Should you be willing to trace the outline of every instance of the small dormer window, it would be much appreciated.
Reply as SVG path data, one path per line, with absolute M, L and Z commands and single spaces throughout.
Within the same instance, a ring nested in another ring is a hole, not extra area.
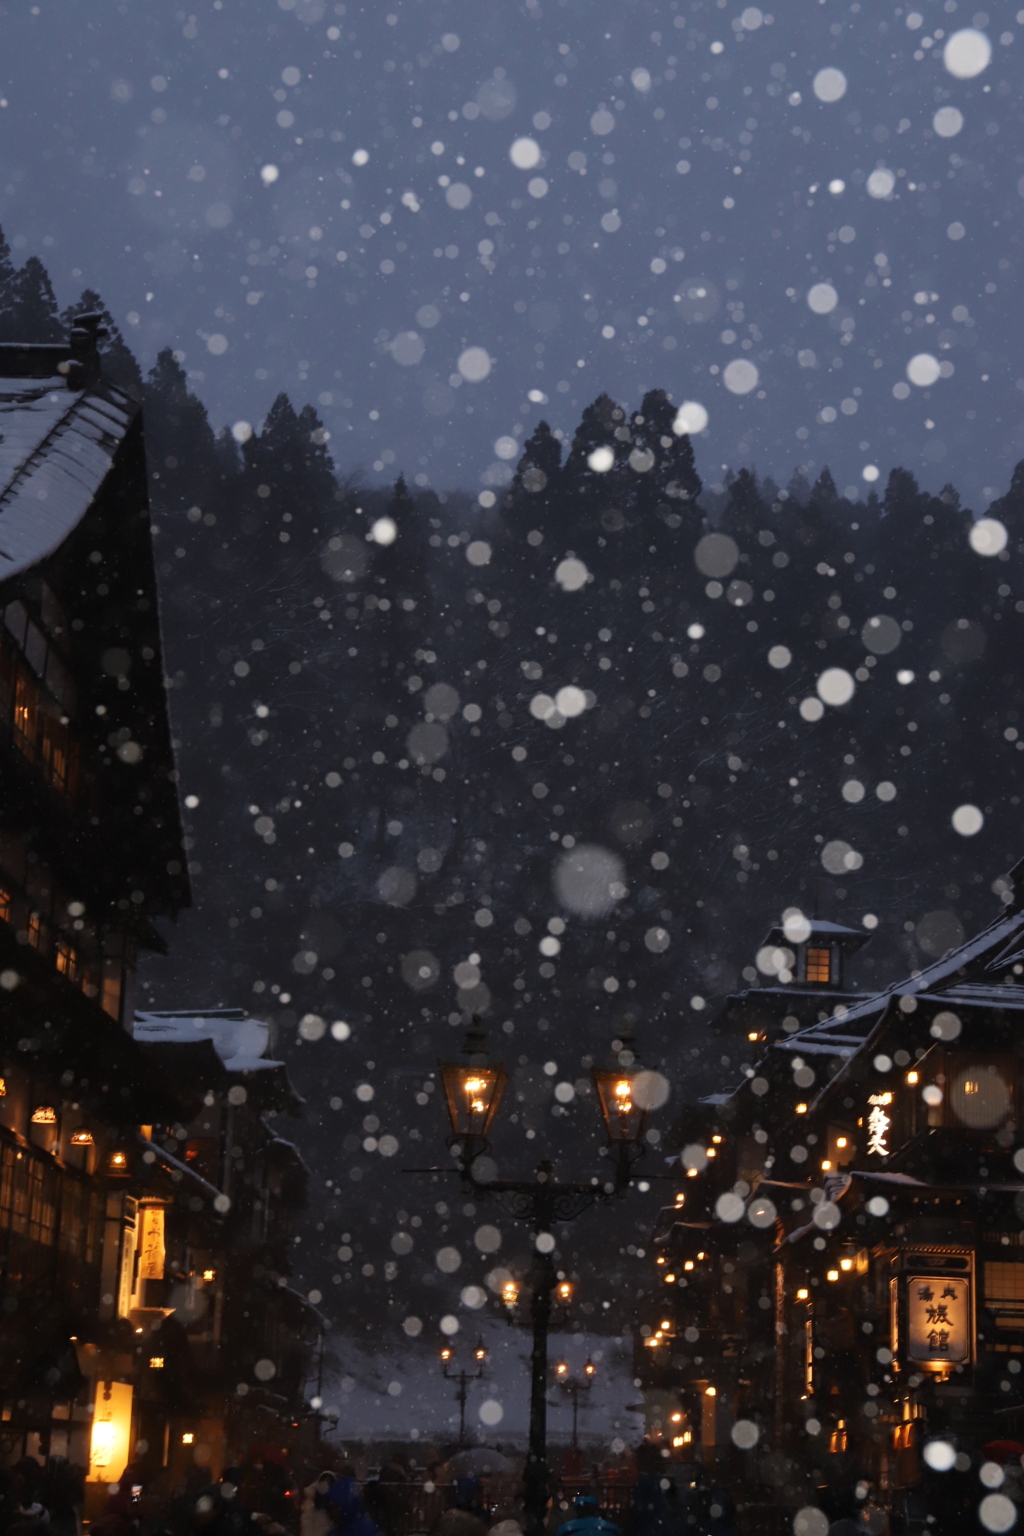
M 808 947 L 806 954 L 806 982 L 811 983 L 829 984 L 832 978 L 831 969 L 831 949 Z

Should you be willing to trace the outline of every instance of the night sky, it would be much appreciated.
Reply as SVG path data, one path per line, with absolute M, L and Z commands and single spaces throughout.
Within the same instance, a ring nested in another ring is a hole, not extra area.
M 705 479 L 747 462 L 785 482 L 795 465 L 830 466 L 841 491 L 901 462 L 934 491 L 951 477 L 975 509 L 1001 490 L 1023 448 L 1017 278 L 1024 167 L 1019 149 L 1021 15 L 1007 5 L 974 14 L 966 5 L 782 4 L 777 12 L 718 3 L 461 3 L 327 4 L 322 0 L 206 0 L 193 11 L 139 0 L 5 5 L 0 220 L 18 259 L 36 251 L 49 265 L 62 304 L 87 283 L 100 291 L 145 365 L 172 344 L 216 423 L 259 422 L 279 389 L 321 410 L 339 469 L 473 491 L 503 483 L 520 439 L 542 414 L 570 434 L 584 404 L 605 389 L 631 407 L 651 385 L 706 406 L 710 427 L 697 446 Z M 908 363 L 922 354 L 935 361 L 915 371 L 934 386 L 907 382 Z

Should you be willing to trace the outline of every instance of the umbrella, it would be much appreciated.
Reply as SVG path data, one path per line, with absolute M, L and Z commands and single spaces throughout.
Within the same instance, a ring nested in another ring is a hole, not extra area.
M 452 1472 L 459 1477 L 481 1476 L 491 1474 L 509 1474 L 515 1471 L 513 1463 L 500 1453 L 487 1447 L 477 1447 L 459 1452 L 453 1457 L 450 1464 Z
M 983 1446 L 983 1454 L 991 1460 L 1002 1464 L 1024 1457 L 1024 1443 L 1011 1440 L 997 1440 Z

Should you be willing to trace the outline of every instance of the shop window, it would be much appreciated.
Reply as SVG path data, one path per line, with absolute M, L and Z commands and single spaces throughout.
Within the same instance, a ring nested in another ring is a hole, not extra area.
M 38 694 L 34 682 L 24 669 L 19 668 L 15 684 L 15 692 L 13 718 L 15 742 L 19 748 L 30 760 L 34 760 L 38 712 Z
M 0 920 L 10 923 L 12 912 L 12 897 L 10 892 L 2 887 L 0 887 Z
M 41 949 L 43 945 L 43 925 L 41 913 L 34 911 L 29 914 L 27 926 L 27 932 L 28 944 L 37 949 Z

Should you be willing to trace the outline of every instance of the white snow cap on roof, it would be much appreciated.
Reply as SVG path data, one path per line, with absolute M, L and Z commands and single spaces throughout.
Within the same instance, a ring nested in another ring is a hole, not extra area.
M 269 1023 L 249 1016 L 241 1009 L 213 1009 L 192 1011 L 152 1011 L 135 1013 L 133 1036 L 139 1043 L 174 1044 L 210 1040 L 227 1071 L 242 1072 L 280 1067 L 282 1063 L 267 1058 L 271 1029 Z

